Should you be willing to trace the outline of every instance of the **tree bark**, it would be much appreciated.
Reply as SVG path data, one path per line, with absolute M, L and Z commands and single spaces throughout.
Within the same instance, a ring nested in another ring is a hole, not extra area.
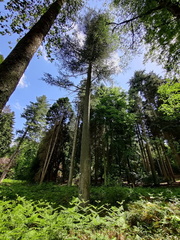
M 151 169 L 152 176 L 153 180 L 155 186 L 159 185 L 158 184 L 157 178 L 155 170 L 154 162 L 151 151 L 149 142 L 147 140 L 146 145 L 146 147 L 148 156 Z
M 49 164 L 52 157 L 57 140 L 59 132 L 63 118 L 63 115 L 60 120 L 61 121 L 56 122 L 56 125 L 55 123 L 53 134 L 51 138 L 50 143 L 46 157 L 43 167 L 41 174 L 40 183 L 41 185 L 44 180 L 45 176 L 46 175 Z M 54 143 L 53 141 L 54 139 Z
M 81 145 L 80 164 L 80 174 L 79 193 L 79 198 L 86 202 L 88 202 L 90 197 L 90 186 L 91 172 L 91 168 L 90 149 L 90 102 L 91 84 L 92 64 L 93 63 L 89 63 L 88 71 L 87 75 L 86 88 L 84 103 L 83 114 L 83 121 L 82 134 Z
M 136 126 L 136 136 L 137 134 L 138 141 L 140 148 L 141 154 L 143 161 L 143 165 L 144 169 L 146 172 L 150 172 L 150 167 L 148 159 L 147 154 L 143 141 L 139 127 L 138 123 Z
M 23 38 L 19 41 L 15 47 L 7 57 L 0 65 L 0 113 L 3 108 L 9 99 L 9 98 L 14 91 L 19 81 L 26 69 L 30 61 L 42 42 L 45 36 L 46 36 L 55 20 L 58 15 L 61 8 L 66 0 L 58 0 L 51 4 L 48 10 Z
M 70 164 L 70 168 L 68 182 L 68 186 L 72 186 L 72 181 L 73 177 L 74 169 L 75 155 L 76 151 L 77 135 L 79 123 L 80 117 L 78 112 L 77 120 L 76 118 L 75 128 L 73 142 L 71 157 Z

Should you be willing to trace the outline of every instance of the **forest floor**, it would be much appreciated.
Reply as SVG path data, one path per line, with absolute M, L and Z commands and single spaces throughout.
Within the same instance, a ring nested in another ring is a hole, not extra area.
M 65 240 L 63 239 L 73 240 L 77 239 L 84 240 L 137 240 L 141 239 L 148 240 L 180 240 L 180 188 L 175 186 L 150 188 L 142 187 L 137 187 L 133 188 L 116 186 L 112 187 L 92 187 L 90 204 L 84 208 L 77 197 L 78 191 L 77 187 L 73 187 L 61 186 L 53 183 L 31 184 L 24 181 L 6 180 L 0 185 L 0 240 L 32 240 Z

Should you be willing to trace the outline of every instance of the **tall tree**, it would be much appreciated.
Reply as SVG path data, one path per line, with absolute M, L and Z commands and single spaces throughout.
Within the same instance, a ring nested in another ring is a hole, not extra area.
M 134 131 L 134 127 L 135 115 L 128 111 L 129 106 L 127 99 L 127 95 L 120 88 L 114 88 L 100 87 L 95 94 L 96 103 L 95 103 L 92 111 L 91 122 L 92 127 L 91 132 L 92 139 L 91 139 L 94 156 L 95 160 L 94 164 L 95 170 L 99 175 L 94 177 L 102 177 L 102 167 L 103 165 L 104 177 L 104 184 L 106 185 L 113 184 L 116 180 L 120 180 L 124 172 L 129 181 L 128 175 L 129 176 L 131 172 L 136 170 L 131 166 L 131 160 L 135 157 L 135 153 L 133 145 Z M 98 151 L 101 154 L 98 157 Z M 96 144 L 97 140 L 99 143 Z M 98 165 L 96 162 L 97 159 Z
M 62 182 L 68 179 L 67 178 L 68 167 L 67 163 L 69 159 L 69 153 L 71 149 L 70 146 L 70 142 L 69 125 L 71 121 L 73 114 L 72 108 L 68 98 L 60 98 L 52 105 L 47 113 L 46 119 L 47 121 L 47 130 L 45 135 L 41 142 L 37 155 L 37 159 L 39 167 L 36 173 L 35 179 L 41 183 L 45 180 L 48 181 L 57 181 L 57 174 L 60 169 L 61 171 Z M 61 169 L 59 168 L 61 164 Z
M 52 3 L 46 12 L 47 7 L 45 6 L 42 12 L 45 10 L 46 11 L 37 22 L 21 40 L 17 44 L 11 52 L 1 64 L 0 67 L 0 111 L 1 111 L 18 84 L 19 81 L 27 67 L 33 56 L 41 44 L 45 37 L 48 33 L 51 27 L 54 23 L 61 9 L 67 11 L 72 10 L 74 14 L 80 5 L 80 1 L 70 1 L 66 2 L 65 0 L 57 0 Z M 23 25 L 27 19 L 26 16 L 26 12 L 28 8 L 32 3 L 32 1 L 10 1 L 8 5 L 14 4 L 16 8 L 21 9 L 23 6 L 23 13 L 21 17 L 25 17 L 25 19 L 21 19 L 20 23 L 27 29 L 27 26 Z M 65 15 L 68 16 L 69 12 L 61 15 L 61 21 L 65 22 Z M 66 3 L 67 8 L 63 9 L 63 4 Z M 45 1 L 45 4 L 49 4 L 49 1 Z M 38 11 L 38 5 L 36 5 L 37 9 Z M 58 29 L 58 26 L 55 27 Z M 60 12 L 63 13 L 63 11 Z
M 23 130 L 18 132 L 22 135 L 18 138 L 18 142 L 15 150 L 13 154 L 11 155 L 10 160 L 7 166 L 0 179 L 0 182 L 2 182 L 6 176 L 6 175 L 11 167 L 17 156 L 20 150 L 22 144 L 27 137 L 32 140 L 37 140 L 37 145 L 38 143 L 40 134 L 41 136 L 43 125 L 43 119 L 46 114 L 48 105 L 45 96 L 37 97 L 37 103 L 30 102 L 32 103 L 28 106 L 27 107 L 22 114 L 22 118 L 23 117 L 26 119 L 25 126 Z
M 117 43 L 113 42 L 114 39 L 110 29 L 109 25 L 106 24 L 110 17 L 106 14 L 98 14 L 95 12 L 91 11 L 85 16 L 84 26 L 81 27 L 84 31 L 84 41 L 82 45 L 78 38 L 75 39 L 67 38 L 65 42 L 61 44 L 60 57 L 58 57 L 62 60 L 66 70 L 74 74 L 81 74 L 86 75 L 85 84 L 85 94 L 83 102 L 83 121 L 82 134 L 81 145 L 80 168 L 80 177 L 79 192 L 79 196 L 86 201 L 90 200 L 89 199 L 90 189 L 91 162 L 90 155 L 90 103 L 91 87 L 92 81 L 106 79 L 115 71 L 113 67 L 109 65 L 105 60 L 109 58 L 111 53 L 117 48 Z M 61 79 L 65 80 L 68 78 L 68 74 L 63 74 L 56 79 L 46 78 L 45 80 L 51 84 L 61 85 L 63 81 Z M 65 81 L 70 85 L 70 82 Z
M 167 181 L 174 181 L 174 177 L 169 159 L 168 158 L 165 150 L 164 141 L 166 140 L 165 133 L 168 129 L 164 127 L 164 122 L 160 120 L 162 119 L 158 111 L 158 108 L 161 103 L 159 98 L 158 89 L 160 85 L 165 81 L 154 73 L 146 74 L 145 75 L 144 71 L 136 71 L 134 77 L 130 81 L 130 92 L 129 90 L 130 95 L 134 100 L 134 111 L 138 114 L 137 123 L 137 133 L 141 135 L 146 144 L 145 150 L 147 154 L 150 168 L 152 173 L 154 184 L 157 184 L 157 172 L 155 172 L 155 167 L 158 163 L 159 170 L 163 175 Z M 157 154 L 153 151 L 155 147 Z M 156 154 L 157 158 L 154 158 Z
M 39 142 L 41 139 L 46 126 L 46 114 L 48 110 L 49 105 L 47 101 L 47 99 L 45 95 L 43 95 L 41 96 L 36 98 L 36 102 L 30 102 L 30 105 L 27 105 L 24 111 L 20 116 L 26 120 L 24 125 L 26 130 L 28 127 L 28 133 L 27 131 L 28 137 L 32 140 L 36 140 L 34 141 Z
M 161 102 L 161 103 L 158 108 L 158 112 L 160 116 L 161 125 L 163 126 L 164 131 L 164 135 L 167 140 L 169 145 L 176 160 L 178 166 L 180 167 L 180 154 L 178 150 L 180 137 L 180 123 L 179 125 L 180 119 L 180 84 L 177 79 L 176 81 L 174 78 L 174 81 L 170 80 L 166 80 L 164 84 L 161 85 L 158 89 L 159 98 Z

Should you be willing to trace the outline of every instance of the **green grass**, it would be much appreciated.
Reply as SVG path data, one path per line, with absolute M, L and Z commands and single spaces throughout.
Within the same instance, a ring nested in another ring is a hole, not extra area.
M 60 186 L 52 183 L 45 183 L 41 185 L 31 184 L 21 181 L 5 180 L 0 186 L 0 240 L 29 240 L 33 239 L 52 240 L 74 239 L 91 240 L 107 240 L 111 239 L 124 240 L 149 239 L 162 240 L 176 240 L 180 239 L 180 188 L 136 188 L 114 187 L 93 187 L 91 190 L 91 204 L 83 209 L 80 202 L 77 198 L 77 187 Z

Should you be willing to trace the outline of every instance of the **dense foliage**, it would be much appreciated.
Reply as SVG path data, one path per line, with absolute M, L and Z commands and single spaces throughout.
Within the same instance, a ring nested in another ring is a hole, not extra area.
M 179 59 L 180 37 L 179 33 L 180 23 L 180 9 L 179 0 L 151 0 L 153 1 L 145 0 L 140 0 L 124 1 L 114 0 L 115 5 L 117 8 L 118 14 L 117 12 L 118 22 L 114 25 L 117 30 L 120 26 L 120 31 L 124 30 L 124 31 L 131 40 L 131 45 L 134 47 L 140 44 L 142 46 L 143 39 L 149 48 L 149 52 L 148 57 L 150 56 L 153 60 L 155 60 L 161 64 L 165 67 L 167 71 L 171 71 L 175 74 L 179 74 Z
M 0 115 L 0 157 L 4 157 L 6 153 L 10 150 L 10 145 L 12 142 L 13 134 L 14 116 L 14 112 L 11 112 L 11 111 L 8 105 L 7 107 L 5 107 L 3 111 Z
M 77 193 L 74 188 L 60 187 L 52 184 L 36 185 L 28 185 L 24 182 L 7 181 L 0 187 L 1 195 L 4 199 L 0 201 L 0 212 L 2 216 L 0 220 L 0 236 L 3 236 L 3 239 L 42 239 L 90 239 L 132 239 L 171 239 L 176 240 L 179 238 L 180 222 L 180 215 L 179 210 L 180 204 L 179 200 L 180 194 L 179 189 L 148 189 L 112 188 L 110 189 L 106 188 L 92 189 L 92 197 L 98 200 L 100 195 L 104 195 L 105 204 L 91 205 L 82 208 L 81 203 L 77 198 L 72 198 L 72 195 Z M 120 192 L 123 193 L 123 197 L 116 194 Z M 69 202 L 69 196 L 73 199 Z
M 68 97 L 60 98 L 49 107 L 46 96 L 37 97 L 36 102 L 30 102 L 20 116 L 25 119 L 24 128 L 18 131 L 19 137 L 12 141 L 13 133 L 14 114 L 6 106 L 0 115 L 0 154 L 2 166 L 0 184 L 6 176 L 24 181 L 5 180 L 0 186 L 0 240 L 18 239 L 82 239 L 115 240 L 136 239 L 177 240 L 180 236 L 180 192 L 179 188 L 180 170 L 180 113 L 180 84 L 177 78 L 179 71 L 179 29 L 180 9 L 178 0 L 152 0 L 112 1 L 116 9 L 110 7 L 110 12 L 115 13 L 114 18 L 106 12 L 89 9 L 77 19 L 76 13 L 83 6 L 83 1 L 14 0 L 4 2 L 6 11 L 0 18 L 0 34 L 14 33 L 25 34 L 6 59 L 0 53 L 0 108 L 2 108 L 15 88 L 19 80 L 39 46 L 44 41 L 48 57 L 59 61 L 59 74 L 56 78 L 47 72 L 42 80 L 49 84 L 67 89 L 74 88 L 78 92 L 75 104 Z M 136 71 L 129 81 L 130 91 L 126 92 L 119 87 L 105 86 L 103 82 L 108 82 L 120 69 L 120 63 L 115 64 L 117 54 L 124 54 L 124 59 L 131 51 L 131 55 L 145 43 L 149 46 L 149 55 L 162 64 L 168 72 L 171 72 L 172 79 L 165 79 L 152 72 Z M 77 87 L 74 83 L 79 81 Z
M 180 107 L 180 83 L 178 80 L 174 80 L 172 83 L 169 79 L 167 82 L 159 87 L 158 92 L 160 95 L 160 99 L 162 102 L 161 107 L 160 105 L 159 109 L 163 114 L 163 118 L 167 120 L 176 120 L 180 119 L 180 115 L 179 111 Z

